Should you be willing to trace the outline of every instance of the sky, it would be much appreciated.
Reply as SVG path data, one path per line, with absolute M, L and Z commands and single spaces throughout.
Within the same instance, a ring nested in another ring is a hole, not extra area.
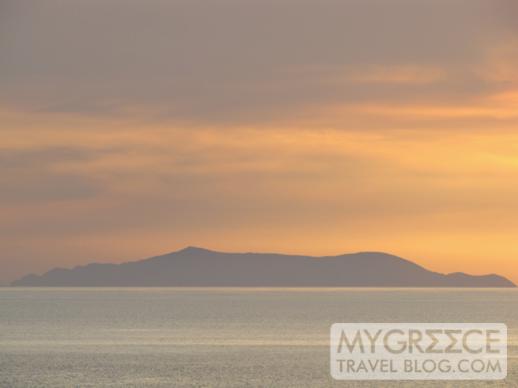
M 73 0 L 0 0 L 0 285 L 29 273 L 42 273 L 54 267 L 71 267 L 92 262 L 122 262 L 144 258 L 194 245 L 216 250 L 271 252 L 329 255 L 362 251 L 382 251 L 397 254 L 437 272 L 499 273 L 518 283 L 518 2 L 511 0 L 210 0 Z

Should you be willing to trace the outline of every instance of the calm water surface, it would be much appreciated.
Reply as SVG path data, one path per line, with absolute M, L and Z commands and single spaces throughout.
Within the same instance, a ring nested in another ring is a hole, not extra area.
M 518 387 L 518 290 L 432 289 L 264 289 L 112 288 L 0 288 L 0 387 L 278 387 L 382 387 L 387 386 Z M 504 322 L 509 328 L 509 363 L 507 380 L 498 382 L 460 382 L 356 383 L 333 381 L 329 373 L 329 328 L 333 322 Z

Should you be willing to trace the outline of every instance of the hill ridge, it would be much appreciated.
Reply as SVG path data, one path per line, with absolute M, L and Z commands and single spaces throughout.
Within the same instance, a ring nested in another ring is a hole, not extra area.
M 145 286 L 197 286 L 282 287 L 516 287 L 513 283 L 504 277 L 494 274 L 474 276 L 460 271 L 446 274 L 431 271 L 412 261 L 395 255 L 382 252 L 367 251 L 330 256 L 312 256 L 271 253 L 228 253 L 190 246 L 183 249 L 141 260 L 121 263 L 92 263 L 71 268 L 54 268 L 41 275 L 30 274 L 13 282 L 11 286 Z

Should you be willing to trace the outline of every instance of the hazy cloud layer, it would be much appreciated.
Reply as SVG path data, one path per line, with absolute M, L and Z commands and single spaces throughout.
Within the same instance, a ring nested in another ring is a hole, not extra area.
M 0 265 L 0 283 L 30 272 L 94 261 L 135 259 L 195 244 L 223 250 L 281 251 L 319 255 L 361 250 L 383 250 L 409 257 L 437 271 L 499 272 L 516 280 L 518 197 L 518 48 L 516 1 L 480 0 L 220 1 L 44 0 L 0 2 Z
M 43 1 L 4 1 L 1 48 L 0 101 L 18 108 L 62 112 L 158 116 L 163 119 L 210 123 L 218 122 L 259 123 L 290 116 L 315 105 L 372 100 L 397 100 L 430 99 L 454 102 L 501 87 L 500 83 L 480 78 L 479 73 L 488 63 L 491 50 L 509 41 L 515 31 L 509 13 L 516 12 L 512 1 L 465 0 L 459 1 L 368 0 L 332 1 L 183 1 L 75 1 L 53 0 Z

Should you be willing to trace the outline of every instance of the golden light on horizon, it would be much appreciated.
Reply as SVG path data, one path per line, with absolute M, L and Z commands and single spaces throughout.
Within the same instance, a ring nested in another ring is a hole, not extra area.
M 0 281 L 5 283 L 27 272 L 96 261 L 123 261 L 142 258 L 192 245 L 231 251 L 272 251 L 318 255 L 360 251 L 384 251 L 412 259 L 432 270 L 444 272 L 498 273 L 518 282 L 518 205 L 518 54 L 515 25 L 506 22 L 498 7 L 487 4 L 455 5 L 428 4 L 425 8 L 442 18 L 433 24 L 416 5 L 390 6 L 380 3 L 298 4 L 295 17 L 290 7 L 254 4 L 269 26 L 236 3 L 243 19 L 229 18 L 228 3 L 200 16 L 195 6 L 173 2 L 150 8 L 146 28 L 135 32 L 134 18 L 140 18 L 144 7 L 137 2 L 123 7 L 115 28 L 109 12 L 100 12 L 98 4 L 80 4 L 85 19 L 97 22 L 94 31 L 77 18 L 77 10 L 51 3 L 29 10 L 14 2 L 6 10 L 12 13 L 7 26 L 14 32 L 0 41 L 4 56 L 0 97 L 0 220 L 3 274 Z M 188 27 L 178 18 L 184 12 L 197 21 Z M 376 18 L 382 14 L 392 22 L 388 25 Z

